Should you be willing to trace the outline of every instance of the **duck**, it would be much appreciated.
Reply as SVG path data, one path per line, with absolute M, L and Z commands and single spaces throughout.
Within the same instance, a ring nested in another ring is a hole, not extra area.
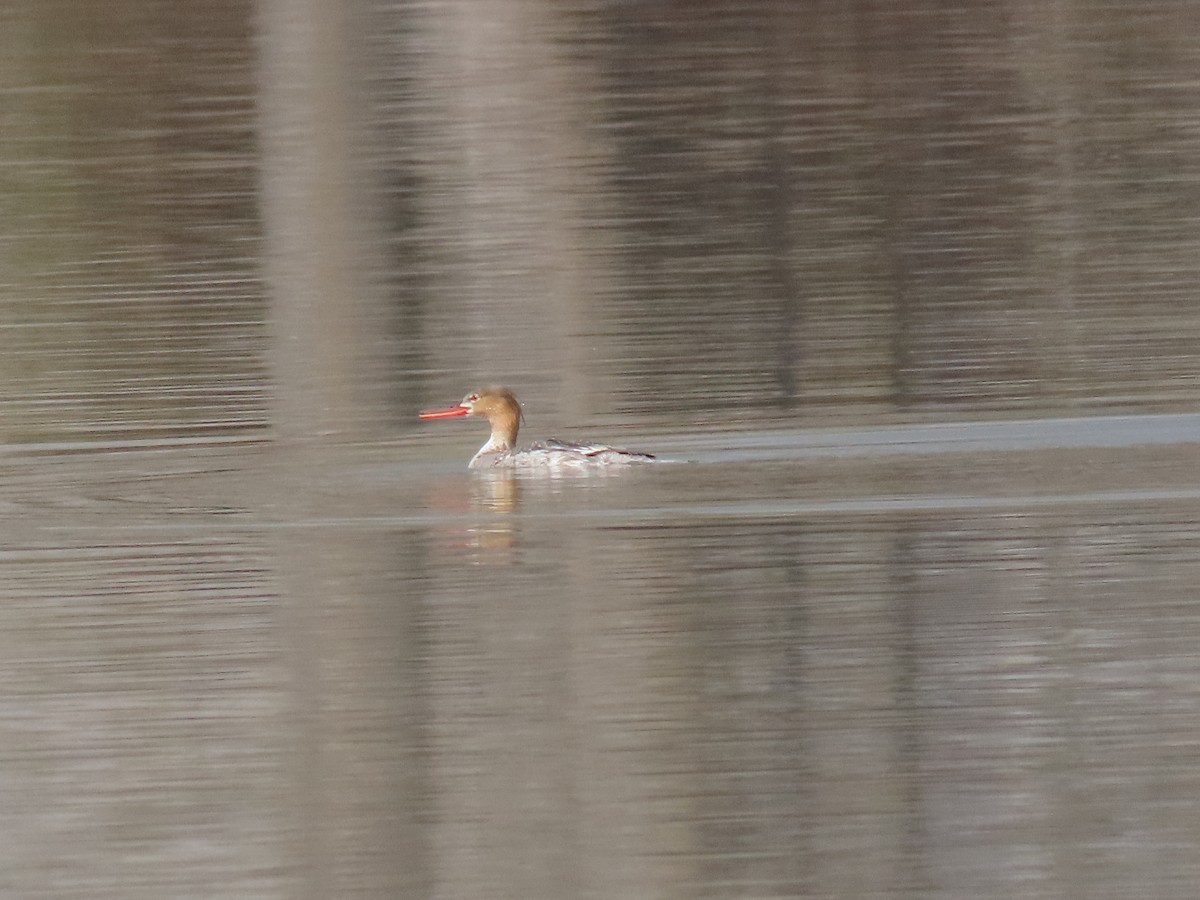
M 471 470 L 502 469 L 542 470 L 552 472 L 600 472 L 657 462 L 658 458 L 652 454 L 615 447 L 600 443 L 576 443 L 553 438 L 535 442 L 523 449 L 517 448 L 516 441 L 523 416 L 521 405 L 513 391 L 501 385 L 491 385 L 468 393 L 458 404 L 423 410 L 418 415 L 423 421 L 456 417 L 481 416 L 487 419 L 491 434 L 467 464 Z

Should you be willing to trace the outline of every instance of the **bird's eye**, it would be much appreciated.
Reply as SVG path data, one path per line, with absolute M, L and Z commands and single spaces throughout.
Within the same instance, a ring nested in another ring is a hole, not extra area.
M 479 398 L 478 394 L 473 393 L 467 397 L 469 402 L 476 402 Z

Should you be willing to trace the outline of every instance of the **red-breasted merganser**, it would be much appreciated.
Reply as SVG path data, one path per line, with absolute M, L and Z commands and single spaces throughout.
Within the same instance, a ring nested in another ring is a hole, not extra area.
M 510 389 L 499 386 L 489 386 L 469 394 L 459 403 L 448 407 L 421 411 L 420 419 L 436 419 L 462 416 L 481 415 L 486 417 L 491 427 L 491 436 L 470 461 L 468 467 L 474 469 L 544 469 L 554 471 L 582 471 L 611 468 L 656 461 L 653 455 L 597 444 L 579 444 L 552 439 L 536 442 L 526 449 L 516 450 L 515 445 L 521 418 L 521 406 Z

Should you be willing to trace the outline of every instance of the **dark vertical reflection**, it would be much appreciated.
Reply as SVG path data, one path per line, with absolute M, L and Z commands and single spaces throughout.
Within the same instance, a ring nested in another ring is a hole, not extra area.
M 797 402 L 796 369 L 798 310 L 803 307 L 804 298 L 799 294 L 801 287 L 794 273 L 792 258 L 796 242 L 793 232 L 793 211 L 804 192 L 797 191 L 787 132 L 789 99 L 794 86 L 789 51 L 800 37 L 793 29 L 794 20 L 779 6 L 764 18 L 766 62 L 763 68 L 763 89 L 767 110 L 765 115 L 768 131 L 764 164 L 767 174 L 763 203 L 765 211 L 765 240 L 770 260 L 766 290 L 777 306 L 777 333 L 775 355 L 775 380 L 781 408 L 791 410 Z
M 919 527 L 914 523 L 901 523 L 895 535 L 890 566 L 895 582 L 895 598 L 897 625 L 896 661 L 897 671 L 895 694 L 899 715 L 896 740 L 898 783 L 905 813 L 902 825 L 902 868 L 896 883 L 896 892 L 898 897 L 923 897 L 932 889 L 925 865 L 929 855 L 929 845 L 922 805 L 923 781 L 921 775 L 925 718 L 920 696 L 921 656 L 921 598 L 915 547 Z
M 430 226 L 429 197 L 439 188 L 430 163 L 428 147 L 437 118 L 422 100 L 434 86 L 424 73 L 423 59 L 431 50 L 421 4 L 366 4 L 359 14 L 365 23 L 356 52 L 363 70 L 364 102 L 367 107 L 362 137 L 370 161 L 372 200 L 381 224 L 380 265 L 373 274 L 387 300 L 380 334 L 384 336 L 385 380 L 390 390 L 384 418 L 389 429 L 412 428 L 412 411 L 428 401 L 437 388 L 428 386 L 430 369 L 437 359 L 428 320 L 437 282 L 434 273 L 440 245 Z
M 1031 155 L 1043 161 L 1047 174 L 1044 189 L 1030 198 L 1037 219 L 1032 263 L 1051 300 L 1042 319 L 1040 359 L 1042 384 L 1063 384 L 1065 407 L 1075 405 L 1088 391 L 1083 360 L 1086 350 L 1081 344 L 1083 315 L 1087 309 L 1081 279 L 1085 265 L 1085 211 L 1089 200 L 1080 175 L 1086 177 L 1087 136 L 1084 127 L 1087 88 L 1072 74 L 1089 64 L 1080 39 L 1087 11 L 1076 4 L 1057 0 L 1031 11 L 1032 23 L 1015 23 L 1013 47 L 1021 70 L 1025 72 L 1030 105 L 1045 112 L 1047 121 L 1044 137 L 1031 136 Z
M 902 80 L 896 74 L 902 70 L 910 39 L 899 27 L 905 20 L 867 3 L 861 18 L 861 32 L 865 50 L 856 61 L 862 68 L 862 85 L 868 101 L 870 138 L 878 149 L 878 170 L 873 186 L 878 198 L 878 242 L 888 318 L 886 322 L 887 375 L 885 381 L 889 402 L 900 410 L 910 410 L 914 404 L 913 369 L 914 310 L 919 301 L 919 291 L 914 279 L 908 247 L 910 225 L 926 195 L 921 190 L 914 190 L 911 179 L 920 150 L 915 141 L 902 130 L 905 118 Z

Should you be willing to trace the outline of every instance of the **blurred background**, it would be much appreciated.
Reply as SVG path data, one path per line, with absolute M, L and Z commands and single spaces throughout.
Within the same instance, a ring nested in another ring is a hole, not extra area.
M 0 8 L 0 804 L 0 896 L 18 898 L 1193 897 L 1200 878 L 1200 478 L 1200 232 L 1200 23 L 1188 3 L 750 0 L 353 0 L 15 0 Z M 415 414 L 486 383 L 507 383 L 524 400 L 528 437 L 599 438 L 691 462 L 612 478 L 507 480 L 465 470 L 485 431 L 474 420 L 420 423 Z

